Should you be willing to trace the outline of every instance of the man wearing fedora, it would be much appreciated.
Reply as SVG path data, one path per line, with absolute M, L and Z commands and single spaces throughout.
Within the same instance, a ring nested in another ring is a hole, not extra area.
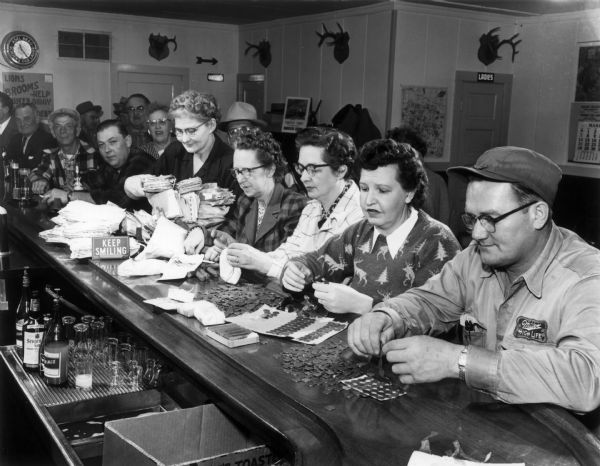
M 258 119 L 255 107 L 245 102 L 241 102 L 235 101 L 228 109 L 224 117 L 219 124 L 217 128 L 227 133 L 230 146 L 235 147 L 236 141 L 239 136 L 255 127 L 264 130 L 267 126 L 265 121 Z
M 102 107 L 99 105 L 95 105 L 90 101 L 86 101 L 77 105 L 76 109 L 80 116 L 81 122 L 81 131 L 78 138 L 97 149 L 97 141 L 96 136 L 97 128 L 100 122 L 100 118 L 103 114 Z
M 573 232 L 557 226 L 552 220 L 552 206 L 562 174 L 560 168 L 548 158 L 531 150 L 517 147 L 497 147 L 483 153 L 472 167 L 456 167 L 449 170 L 468 177 L 465 211 L 462 220 L 472 236 L 472 243 L 424 284 L 378 305 L 351 325 L 348 334 L 348 342 L 356 354 L 384 354 L 402 383 L 432 382 L 446 378 L 459 378 L 472 388 L 485 392 L 506 403 L 552 403 L 580 413 L 591 411 L 600 406 L 600 251 L 589 245 Z M 464 345 L 458 345 L 433 337 L 459 322 L 464 330 Z

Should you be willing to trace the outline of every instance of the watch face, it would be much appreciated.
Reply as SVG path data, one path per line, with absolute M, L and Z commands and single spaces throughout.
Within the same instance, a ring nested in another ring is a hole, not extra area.
M 19 31 L 15 31 L 7 34 L 4 38 L 1 46 L 2 54 L 8 65 L 21 69 L 32 67 L 37 61 L 39 57 L 39 47 L 37 41 L 28 33 Z

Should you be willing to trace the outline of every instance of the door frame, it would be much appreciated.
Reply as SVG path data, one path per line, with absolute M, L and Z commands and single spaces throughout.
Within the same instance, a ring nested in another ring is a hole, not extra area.
M 457 71 L 455 75 L 452 129 L 450 157 L 450 166 L 457 164 L 457 159 L 456 155 L 459 148 L 460 122 L 460 118 L 459 114 L 462 109 L 462 96 L 459 92 L 459 84 L 466 82 L 477 82 L 477 71 Z M 508 139 L 508 131 L 510 120 L 510 113 L 513 75 L 505 73 L 494 73 L 494 83 L 505 84 L 505 89 L 504 100 L 502 104 L 501 114 L 506 116 L 500 129 L 500 135 L 499 139 L 506 144 Z
M 183 90 L 189 89 L 190 75 L 190 69 L 185 67 L 152 66 L 148 65 L 116 64 L 112 62 L 110 67 L 111 83 L 111 102 L 119 102 L 122 96 L 118 95 L 118 74 L 121 72 L 140 73 L 155 74 L 164 74 L 179 75 L 183 77 Z

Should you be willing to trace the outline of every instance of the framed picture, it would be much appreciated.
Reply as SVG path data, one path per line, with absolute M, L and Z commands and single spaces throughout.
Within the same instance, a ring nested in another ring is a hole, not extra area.
M 282 125 L 282 132 L 295 133 L 300 129 L 306 128 L 310 109 L 310 98 L 300 97 L 286 97 L 286 100 Z

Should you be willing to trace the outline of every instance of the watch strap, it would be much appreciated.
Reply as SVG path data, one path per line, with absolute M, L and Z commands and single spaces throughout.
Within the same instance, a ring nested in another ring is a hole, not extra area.
M 466 375 L 466 370 L 469 347 L 470 346 L 464 346 L 459 355 L 458 362 L 458 372 L 459 378 L 461 381 L 465 381 Z

